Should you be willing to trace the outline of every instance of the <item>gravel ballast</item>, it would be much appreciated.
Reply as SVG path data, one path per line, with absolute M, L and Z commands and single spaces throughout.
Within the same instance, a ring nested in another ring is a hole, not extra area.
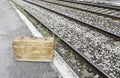
M 95 14 L 87 13 L 86 12 L 74 9 L 62 6 L 60 6 L 58 5 L 45 2 L 36 0 L 31 0 L 29 1 L 39 5 L 53 10 L 61 13 L 74 18 L 78 20 L 83 21 L 86 23 L 91 24 L 89 25 L 93 25 L 100 28 L 104 29 L 109 32 L 109 31 L 120 36 L 120 21 L 116 20 L 112 20 L 111 18 L 106 18 L 102 16 L 99 16 Z

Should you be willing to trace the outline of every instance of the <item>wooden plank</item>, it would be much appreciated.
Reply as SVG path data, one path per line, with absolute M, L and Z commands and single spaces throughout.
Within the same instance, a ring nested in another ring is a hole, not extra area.
M 44 55 L 48 54 L 52 53 L 52 52 L 54 48 L 43 48 L 35 46 L 32 47 L 30 46 L 31 47 L 23 46 L 18 47 L 20 46 L 14 46 L 14 52 L 17 54 L 22 54 L 20 55 L 27 54 L 31 54 Z M 31 51 L 31 52 L 30 53 L 30 51 Z M 50 53 L 48 53 L 48 52 L 49 52 Z
M 54 45 L 53 43 L 54 39 L 53 37 L 39 38 L 41 37 L 17 37 L 14 41 L 14 45 L 19 46 L 37 46 L 46 47 L 50 47 Z
M 43 38 L 37 37 L 17 37 L 13 42 L 13 46 L 14 50 L 15 60 L 22 61 L 39 61 L 52 62 L 54 58 L 54 38 L 52 37 L 43 37 L 45 38 L 41 37 Z

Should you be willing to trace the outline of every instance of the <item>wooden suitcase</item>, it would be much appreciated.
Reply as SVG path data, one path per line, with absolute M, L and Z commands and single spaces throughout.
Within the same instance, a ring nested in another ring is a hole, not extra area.
M 37 61 L 48 62 L 52 62 L 54 58 L 54 38 L 52 37 L 40 37 L 42 38 L 38 37 L 16 37 L 18 38 L 14 39 L 13 43 L 13 47 L 14 51 L 15 60 L 20 61 Z

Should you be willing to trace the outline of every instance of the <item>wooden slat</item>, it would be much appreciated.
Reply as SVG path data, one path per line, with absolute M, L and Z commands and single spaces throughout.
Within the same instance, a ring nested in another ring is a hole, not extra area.
M 17 37 L 13 42 L 13 46 L 14 50 L 15 60 L 24 61 L 44 61 L 48 62 L 49 60 L 49 62 L 53 61 L 54 55 L 54 38 L 52 37 L 43 38 L 31 37 Z

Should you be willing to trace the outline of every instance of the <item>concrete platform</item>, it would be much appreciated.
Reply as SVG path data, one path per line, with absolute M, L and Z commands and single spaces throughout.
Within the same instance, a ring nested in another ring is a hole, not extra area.
M 15 62 L 14 57 L 12 46 L 12 41 L 15 37 L 20 36 L 31 36 L 32 34 L 27 27 L 21 20 L 14 9 L 8 2 L 7 0 L 0 0 L 0 78 L 60 78 L 61 76 L 53 64 L 54 63 L 46 63 L 30 62 Z

